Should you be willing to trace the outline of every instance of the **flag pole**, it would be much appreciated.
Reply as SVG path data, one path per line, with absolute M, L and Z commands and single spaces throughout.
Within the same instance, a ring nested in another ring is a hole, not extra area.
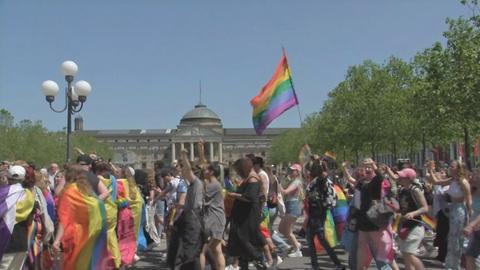
M 282 45 L 282 50 L 285 60 L 285 62 L 287 66 L 287 71 L 289 76 L 289 80 L 291 84 L 292 88 L 295 98 L 297 104 L 296 105 L 298 113 L 300 124 L 301 128 L 303 125 L 303 121 L 302 117 L 299 103 L 298 99 L 294 86 L 288 62 L 285 49 Z M 307 141 L 305 134 L 303 134 L 304 144 L 306 145 L 308 144 Z

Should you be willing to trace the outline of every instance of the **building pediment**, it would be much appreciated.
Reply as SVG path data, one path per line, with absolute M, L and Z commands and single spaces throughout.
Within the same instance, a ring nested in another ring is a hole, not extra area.
M 212 128 L 197 126 L 186 126 L 178 129 L 175 133 L 175 137 L 188 137 L 205 138 L 209 138 L 216 137 L 221 138 L 223 134 L 219 132 L 218 132 Z

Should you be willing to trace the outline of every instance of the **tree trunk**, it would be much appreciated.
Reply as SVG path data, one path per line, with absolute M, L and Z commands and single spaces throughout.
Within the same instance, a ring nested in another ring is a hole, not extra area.
M 471 166 L 470 153 L 469 134 L 469 131 L 467 126 L 465 124 L 464 129 L 464 156 L 465 160 L 468 170 L 472 171 L 471 170 Z
M 393 142 L 393 164 L 395 164 L 397 160 L 397 149 L 396 142 Z M 392 165 L 391 163 L 390 165 Z
M 359 154 L 359 150 L 357 149 L 355 150 L 356 158 L 356 163 L 358 167 L 359 165 L 359 158 L 360 160 Z
M 422 146 L 421 161 L 421 165 L 424 165 L 426 161 L 426 139 L 425 132 L 423 132 L 422 137 Z
M 375 153 L 375 145 L 372 141 L 371 146 L 371 158 L 375 160 L 376 160 Z

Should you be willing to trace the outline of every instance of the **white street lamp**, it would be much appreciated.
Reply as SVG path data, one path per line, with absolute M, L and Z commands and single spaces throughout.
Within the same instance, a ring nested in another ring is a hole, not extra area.
M 51 80 L 44 81 L 41 87 L 43 92 L 50 107 L 54 112 L 61 113 L 67 110 L 67 151 L 66 156 L 67 162 L 70 162 L 71 144 L 71 116 L 75 113 L 80 112 L 87 97 L 91 91 L 91 87 L 89 83 L 85 81 L 78 81 L 73 88 L 72 83 L 75 75 L 78 71 L 78 67 L 76 63 L 72 61 L 64 61 L 61 66 L 61 70 L 67 82 L 67 86 L 65 90 L 65 105 L 63 109 L 59 110 L 54 109 L 52 105 L 59 91 L 59 87 L 57 83 Z M 76 108 L 80 105 L 80 108 Z

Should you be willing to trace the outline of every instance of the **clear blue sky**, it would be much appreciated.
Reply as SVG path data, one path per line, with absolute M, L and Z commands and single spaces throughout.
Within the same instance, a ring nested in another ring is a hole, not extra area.
M 430 46 L 436 41 L 443 41 L 442 32 L 446 30 L 445 18 L 469 14 L 467 9 L 454 0 L 350 1 L 286 1 L 276 0 L 218 1 L 102 0 L 67 1 L 63 0 L 0 0 L 0 107 L 11 111 L 16 119 L 42 120 L 49 130 L 59 130 L 66 125 L 66 113 L 58 114 L 51 112 L 40 90 L 41 83 L 48 79 L 56 80 L 62 89 L 66 84 L 60 72 L 60 64 L 65 60 L 74 60 L 80 66 L 76 79 L 89 81 L 94 88 L 82 112 L 86 129 L 176 128 L 182 116 L 198 102 L 199 80 L 203 85 L 203 102 L 222 118 L 225 127 L 252 127 L 250 100 L 270 78 L 280 58 L 282 45 L 286 48 L 303 115 L 319 111 L 329 91 L 342 81 L 348 67 L 369 59 L 383 63 L 391 54 L 408 60 L 418 51 Z M 272 123 L 271 127 L 299 127 L 297 110 L 292 108 Z

